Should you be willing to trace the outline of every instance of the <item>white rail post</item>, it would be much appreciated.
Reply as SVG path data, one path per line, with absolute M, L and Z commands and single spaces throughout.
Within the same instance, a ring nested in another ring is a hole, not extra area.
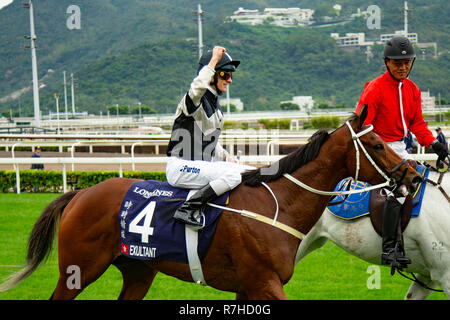
M 19 166 L 18 164 L 14 164 L 14 167 L 16 171 L 16 193 L 19 194 L 20 194 L 20 177 Z
M 14 144 L 13 145 L 11 149 L 11 154 L 12 158 L 15 158 L 15 148 L 16 146 L 21 144 L 21 142 L 18 142 Z
M 80 143 L 82 142 L 79 141 L 75 142 L 73 145 L 72 143 L 71 150 L 71 156 L 72 160 L 74 158 L 75 146 L 79 144 L 82 144 Z M 74 162 L 72 162 L 72 171 L 74 171 Z
M 67 176 L 65 163 L 62 163 L 62 169 L 63 185 L 63 193 L 66 193 L 67 191 Z
M 132 171 L 135 171 L 135 166 L 134 153 L 134 149 L 136 145 L 142 145 L 142 142 L 136 142 L 134 143 L 133 143 L 131 147 L 131 151 L 130 154 L 131 152 L 132 164 Z

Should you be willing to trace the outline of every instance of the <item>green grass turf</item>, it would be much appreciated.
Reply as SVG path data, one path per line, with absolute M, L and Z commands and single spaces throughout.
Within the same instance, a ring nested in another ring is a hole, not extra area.
M 329 241 L 324 247 L 313 252 L 297 265 L 293 276 L 284 289 L 288 299 L 326 300 L 340 300 L 344 299 L 357 300 L 380 300 L 403 299 L 411 282 L 397 275 L 390 276 L 388 267 L 381 267 L 380 289 L 369 289 L 367 285 L 368 278 L 374 273 L 368 273 L 370 264 L 350 255 Z M 27 239 L 36 220 L 46 205 L 60 194 L 0 194 L 0 279 L 19 269 L 12 266 L 21 264 L 25 261 Z M 160 273 L 155 279 L 150 290 L 144 299 L 169 300 L 211 300 L 234 299 L 233 293 L 219 291 L 210 287 L 204 287 L 191 283 L 184 282 Z M 0 294 L 0 300 L 25 300 L 48 299 L 54 290 L 58 277 L 57 251 L 54 249 L 48 261 L 44 264 L 28 278 L 16 287 Z M 97 281 L 86 288 L 77 298 L 81 300 L 93 300 L 116 299 L 120 292 L 122 284 L 121 273 L 112 265 Z M 445 300 L 446 296 L 442 293 L 432 293 L 428 299 Z

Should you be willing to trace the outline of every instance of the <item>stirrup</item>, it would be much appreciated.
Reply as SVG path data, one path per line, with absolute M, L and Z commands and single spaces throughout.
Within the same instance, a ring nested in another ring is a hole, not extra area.
M 197 214 L 188 209 L 178 209 L 175 213 L 173 217 L 175 219 L 188 225 L 193 229 L 198 230 L 204 228 L 206 221 L 205 215 L 199 210 L 197 212 L 199 213 Z M 196 215 L 200 217 L 198 219 L 194 216 Z
M 411 259 L 408 258 L 404 256 L 404 254 L 403 250 L 400 250 L 399 245 L 397 242 L 396 245 L 386 253 L 384 251 L 382 254 L 382 261 L 381 261 L 383 265 L 389 265 L 393 268 L 397 268 L 401 270 L 408 267 L 408 264 L 411 264 Z

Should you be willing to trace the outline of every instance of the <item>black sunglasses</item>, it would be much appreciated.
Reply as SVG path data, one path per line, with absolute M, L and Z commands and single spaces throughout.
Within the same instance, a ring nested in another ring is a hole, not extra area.
M 233 78 L 233 73 L 231 72 L 227 72 L 223 70 L 220 70 L 219 69 L 218 74 L 220 77 L 222 79 L 226 81 Z

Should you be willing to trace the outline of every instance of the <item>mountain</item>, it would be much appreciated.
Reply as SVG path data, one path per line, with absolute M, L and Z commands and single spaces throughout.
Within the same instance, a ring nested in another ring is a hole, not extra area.
M 146 104 L 161 112 L 172 112 L 196 71 L 197 49 L 197 25 L 192 11 L 197 9 L 197 1 L 182 0 L 169 2 L 152 0 L 128 0 L 77 1 L 81 14 L 81 28 L 70 30 L 66 24 L 72 13 L 65 13 L 73 1 L 59 0 L 34 1 L 39 78 L 45 77 L 45 88 L 41 89 L 41 109 L 44 114 L 54 109 L 53 93 L 58 92 L 62 96 L 62 70 L 75 74 L 77 110 L 86 110 L 97 113 L 112 104 Z M 383 64 L 380 58 L 382 48 L 374 48 L 374 58 L 368 65 L 362 51 L 347 52 L 337 47 L 329 35 L 333 32 L 366 32 L 368 37 L 376 38 L 382 33 L 390 33 L 403 28 L 402 1 L 377 1 L 382 13 L 381 30 L 368 30 L 364 19 L 358 19 L 344 25 L 321 28 L 282 28 L 264 25 L 252 27 L 222 22 L 239 7 L 262 10 L 266 7 L 291 7 L 312 8 L 323 14 L 334 14 L 329 1 L 233 1 L 202 1 L 204 11 L 203 32 L 205 46 L 210 47 L 217 43 L 226 46 L 235 59 L 241 59 L 242 63 L 230 89 L 232 97 L 241 97 L 247 110 L 278 108 L 280 100 L 289 100 L 295 95 L 312 95 L 316 100 L 353 105 L 357 100 L 365 82 L 380 73 Z M 416 62 L 411 77 L 423 89 L 446 97 L 450 86 L 448 76 L 449 56 L 447 2 L 442 0 L 425 3 L 418 1 L 407 1 L 410 8 L 409 31 L 418 33 L 420 42 L 438 42 L 439 58 Z M 18 1 L 14 2 L 0 11 L 0 21 L 7 26 L 7 32 L 0 33 L 0 98 L 30 86 L 31 73 L 30 52 L 22 48 L 30 43 L 22 37 L 29 33 L 29 15 Z M 32 94 L 29 90 L 18 99 L 0 102 L 0 111 L 16 110 L 18 105 L 22 104 L 22 112 L 32 113 Z M 367 9 L 367 1 L 345 0 L 339 2 L 342 6 L 341 15 L 349 15 L 359 9 Z

